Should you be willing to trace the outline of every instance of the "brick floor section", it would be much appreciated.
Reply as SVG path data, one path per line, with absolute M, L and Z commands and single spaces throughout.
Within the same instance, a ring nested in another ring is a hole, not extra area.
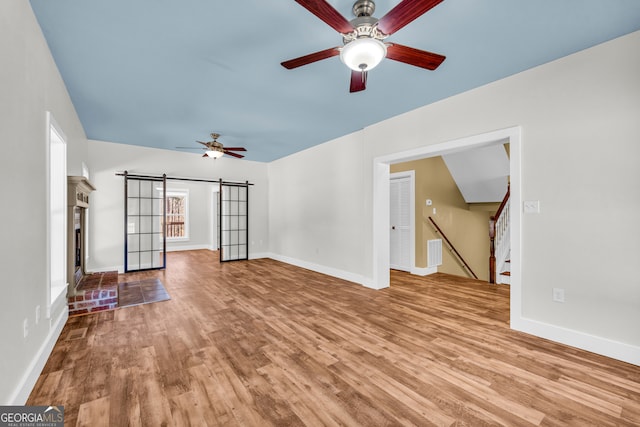
M 69 316 L 91 313 L 118 308 L 118 274 L 116 270 L 111 272 L 97 273 L 84 276 L 77 290 L 77 295 L 68 298 L 69 312 Z

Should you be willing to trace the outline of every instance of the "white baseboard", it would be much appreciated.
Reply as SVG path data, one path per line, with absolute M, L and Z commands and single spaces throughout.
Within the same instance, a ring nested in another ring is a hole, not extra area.
M 413 267 L 411 270 L 411 274 L 422 276 L 426 276 L 432 274 L 437 273 L 438 271 L 437 267 L 427 267 L 421 268 L 417 267 Z
M 120 265 L 116 266 L 112 266 L 95 268 L 87 269 L 86 272 L 87 274 L 100 273 L 115 271 L 116 271 L 120 274 L 124 273 L 124 265 Z
M 249 255 L 249 259 L 255 259 L 268 258 L 272 258 L 271 254 L 270 254 L 266 252 L 258 253 L 254 253 L 250 252 Z
M 355 283 L 373 289 L 379 289 L 374 287 L 373 280 L 367 278 L 361 275 L 330 267 L 325 266 L 318 264 L 281 255 L 270 253 L 266 257 L 289 264 L 306 269 Z
M 41 373 L 68 318 L 68 311 L 66 303 L 55 319 L 49 319 L 50 323 L 49 333 L 29 365 L 19 384 L 14 391 L 10 399 L 6 404 L 11 405 L 25 405 L 26 402 Z
M 204 250 L 208 249 L 211 250 L 211 246 L 207 244 L 197 245 L 172 246 L 171 247 L 168 243 L 167 248 L 167 252 L 183 251 L 198 250 Z
M 582 332 L 549 324 L 531 319 L 521 318 L 515 321 L 512 319 L 510 328 L 543 338 L 598 354 L 635 365 L 640 366 L 640 347 L 596 336 Z

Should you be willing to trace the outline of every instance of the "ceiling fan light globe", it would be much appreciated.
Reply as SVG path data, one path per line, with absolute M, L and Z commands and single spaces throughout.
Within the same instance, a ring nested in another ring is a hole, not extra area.
M 379 40 L 368 37 L 353 40 L 345 45 L 340 52 L 340 57 L 343 63 L 351 69 L 355 71 L 369 71 L 378 65 L 386 55 L 387 51 L 386 45 Z
M 206 151 L 207 156 L 215 159 L 223 156 L 224 153 L 222 151 L 212 150 L 208 150 L 210 151 Z

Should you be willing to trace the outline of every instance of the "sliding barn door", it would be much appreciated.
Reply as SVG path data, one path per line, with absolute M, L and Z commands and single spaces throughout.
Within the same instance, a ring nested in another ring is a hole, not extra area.
M 166 237 L 165 233 L 166 215 L 166 177 L 156 178 L 148 178 L 130 177 L 125 173 L 125 272 L 165 268 L 166 260 Z
M 248 193 L 249 183 L 244 184 L 228 183 L 221 182 L 219 194 L 219 241 L 220 261 L 225 261 L 244 260 L 248 259 Z

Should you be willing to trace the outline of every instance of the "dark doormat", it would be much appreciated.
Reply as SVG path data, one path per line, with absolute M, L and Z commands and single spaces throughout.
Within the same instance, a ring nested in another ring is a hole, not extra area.
M 119 283 L 118 288 L 119 307 L 124 307 L 150 303 L 168 300 L 171 298 L 159 279 L 147 279 L 145 280 L 131 282 Z

